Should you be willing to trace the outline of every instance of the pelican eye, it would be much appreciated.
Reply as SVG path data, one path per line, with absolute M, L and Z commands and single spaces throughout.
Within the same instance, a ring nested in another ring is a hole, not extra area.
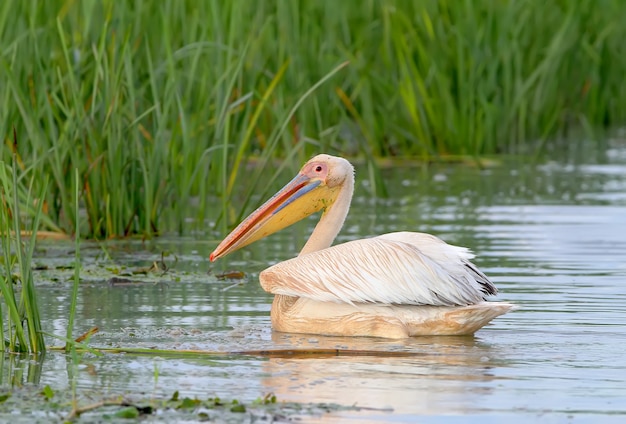
M 315 167 L 315 171 L 317 172 L 321 172 L 323 169 L 321 165 L 319 165 Z

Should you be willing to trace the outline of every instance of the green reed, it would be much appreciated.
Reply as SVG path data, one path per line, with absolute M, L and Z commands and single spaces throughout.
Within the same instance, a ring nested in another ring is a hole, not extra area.
M 37 192 L 33 194 L 35 180 L 31 178 L 27 186 L 18 179 L 18 165 L 15 156 L 10 166 L 4 162 L 0 162 L 0 197 L 2 204 L 0 211 L 0 241 L 2 245 L 2 256 L 3 268 L 0 274 L 0 290 L 2 297 L 0 319 L 0 332 L 3 338 L 0 348 L 2 351 L 39 353 L 45 351 L 45 347 L 36 293 L 31 268 L 31 264 L 46 191 L 47 181 L 43 182 Z M 35 205 L 23 216 L 19 191 L 25 198 L 25 204 Z
M 283 168 L 295 169 L 312 154 L 323 151 L 366 158 L 369 177 L 378 194 L 382 191 L 374 159 L 381 156 L 407 156 L 430 160 L 447 156 L 536 151 L 572 131 L 617 126 L 626 120 L 626 87 L 622 82 L 626 66 L 626 3 L 615 0 L 546 3 L 535 0 L 429 0 L 412 2 L 399 0 L 264 2 L 252 5 L 247 0 L 190 2 L 173 0 L 132 2 L 51 0 L 1 3 L 0 14 L 0 135 L 14 124 L 32 143 L 18 146 L 18 160 L 34 165 L 36 174 L 50 176 L 45 227 L 74 232 L 78 214 L 73 197 L 77 187 L 87 219 L 80 234 L 98 238 L 187 230 L 189 217 L 202 226 L 222 215 L 229 224 L 236 220 L 229 208 L 232 202 L 248 204 L 263 171 L 245 166 L 252 157 L 261 164 L 279 162 L 262 181 L 273 181 Z M 78 169 L 80 185 L 73 179 L 73 169 Z
M 77 305 L 80 279 L 81 262 L 80 255 L 80 225 L 79 220 L 76 219 L 74 237 L 75 245 L 74 268 L 72 291 L 70 303 L 70 309 L 68 317 L 68 322 L 66 332 L 66 338 L 68 341 L 66 344 L 66 352 L 75 347 L 74 344 L 69 342 L 74 339 L 72 338 Z M 75 169 L 74 176 L 75 181 L 76 181 L 74 194 L 75 210 L 80 210 L 79 181 L 79 174 L 77 169 Z

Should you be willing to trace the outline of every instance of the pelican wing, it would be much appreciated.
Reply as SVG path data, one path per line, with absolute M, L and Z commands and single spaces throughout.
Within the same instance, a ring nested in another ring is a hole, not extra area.
M 260 276 L 262 288 L 271 293 L 341 303 L 370 303 L 450 306 L 475 304 L 483 301 L 486 295 L 497 293 L 496 287 L 469 260 L 474 258 L 468 249 L 450 245 L 435 237 L 424 233 L 398 232 L 372 238 L 353 241 L 303 255 L 277 264 L 263 271 Z

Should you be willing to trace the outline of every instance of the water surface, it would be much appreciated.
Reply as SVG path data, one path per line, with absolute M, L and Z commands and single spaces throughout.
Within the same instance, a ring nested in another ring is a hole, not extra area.
M 145 393 L 167 397 L 176 389 L 186 396 L 235 398 L 250 401 L 271 392 L 281 401 L 325 402 L 366 407 L 360 411 L 347 411 L 302 418 L 304 422 L 521 422 L 624 422 L 626 409 L 626 149 L 618 145 L 584 160 L 565 159 L 534 166 L 509 161 L 486 169 L 463 165 L 399 166 L 384 171 L 391 198 L 374 200 L 361 180 L 340 242 L 401 229 L 434 233 L 450 243 L 468 246 L 479 256 L 475 261 L 493 280 L 501 291 L 497 299 L 518 304 L 519 309 L 499 318 L 472 337 L 424 337 L 398 341 L 367 338 L 347 338 L 271 333 L 269 317 L 271 298 L 257 285 L 258 272 L 267 266 L 296 255 L 316 220 L 310 219 L 211 265 L 206 258 L 217 243 L 216 233 L 186 238 L 165 237 L 151 242 L 127 241 L 102 245 L 86 243 L 82 251 L 86 261 L 80 295 L 77 334 L 95 325 L 101 330 L 90 342 L 97 346 L 155 347 L 167 349 L 199 349 L 227 352 L 256 349 L 331 348 L 414 352 L 412 357 L 282 357 L 240 356 L 171 358 L 131 355 L 84 356 L 76 373 L 62 354 L 48 354 L 39 369 L 29 361 L 4 365 L 3 379 L 13 378 L 68 388 L 75 373 L 78 392 Z M 46 332 L 65 335 L 71 271 L 59 277 L 59 267 L 72 262 L 72 246 L 41 245 L 36 262 L 51 269 L 37 271 Z M 171 253 L 164 259 L 170 271 L 136 274 L 138 269 L 161 261 L 161 252 Z M 241 282 L 216 279 L 216 274 L 232 269 L 244 272 L 249 276 Z M 105 281 L 117 273 L 135 283 L 110 284 Z

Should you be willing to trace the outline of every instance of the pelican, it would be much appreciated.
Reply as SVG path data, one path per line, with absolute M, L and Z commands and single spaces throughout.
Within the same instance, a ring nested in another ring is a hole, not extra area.
M 423 335 L 471 335 L 494 318 L 514 308 L 510 303 L 486 301 L 486 297 L 497 293 L 496 286 L 470 261 L 474 256 L 468 249 L 450 245 L 432 235 L 413 232 L 396 232 L 331 246 L 347 217 L 354 189 L 354 167 L 344 158 L 321 154 L 308 161 L 290 182 L 237 226 L 210 255 L 211 262 L 288 226 L 318 211 L 322 211 L 321 217 L 310 237 L 297 257 L 276 264 L 259 273 L 260 284 L 264 290 L 275 295 L 271 310 L 272 327 L 275 331 L 340 336 L 366 336 L 398 339 Z

